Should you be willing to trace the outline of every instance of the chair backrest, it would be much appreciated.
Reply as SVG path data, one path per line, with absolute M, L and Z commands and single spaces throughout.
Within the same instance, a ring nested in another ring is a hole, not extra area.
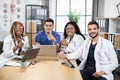
M 117 53 L 118 62 L 120 65 L 120 50 L 118 50 Z
M 120 66 L 118 66 L 114 71 L 113 69 L 113 73 L 112 71 L 114 78 L 114 80 L 116 80 L 116 76 L 119 72 L 120 74 Z M 115 48 L 114 48 L 117 55 L 118 62 L 120 65 L 120 50 L 119 50 Z
M 120 50 L 119 50 L 115 48 L 114 48 L 117 55 L 118 61 L 119 65 L 120 63 Z
M 3 47 L 3 41 L 0 41 L 0 55 L 3 51 L 2 49 Z

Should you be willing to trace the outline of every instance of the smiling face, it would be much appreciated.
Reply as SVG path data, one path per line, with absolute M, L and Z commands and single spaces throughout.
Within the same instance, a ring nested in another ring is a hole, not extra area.
M 73 37 L 76 32 L 74 26 L 70 24 L 68 24 L 66 28 L 66 33 L 71 39 Z
M 97 25 L 93 24 L 89 25 L 88 26 L 88 32 L 90 37 L 92 38 L 96 38 L 98 36 L 99 32 L 99 28 L 97 28 Z
M 14 28 L 15 33 L 17 36 L 21 36 L 23 32 L 23 26 L 19 24 L 16 24 Z
M 23 37 L 24 35 L 24 27 L 22 23 L 18 21 L 14 21 L 16 22 L 13 22 L 12 27 L 11 25 L 10 33 L 13 40 L 14 41 L 16 41 L 18 37 Z
M 53 23 L 51 22 L 46 22 L 44 25 L 44 29 L 46 33 L 48 33 L 52 32 L 53 28 Z

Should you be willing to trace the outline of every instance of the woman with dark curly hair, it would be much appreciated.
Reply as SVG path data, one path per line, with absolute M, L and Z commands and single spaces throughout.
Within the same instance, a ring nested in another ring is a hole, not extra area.
M 81 45 L 85 39 L 84 35 L 80 32 L 79 26 L 74 22 L 68 22 L 65 26 L 64 31 L 63 35 L 64 33 L 64 38 L 65 39 L 61 40 L 61 47 L 64 47 L 64 52 L 69 53 L 76 51 Z M 77 60 L 78 65 L 79 63 L 79 61 Z
M 66 47 L 65 51 L 68 52 L 73 52 L 77 50 L 85 39 L 84 35 L 80 32 L 80 30 L 78 26 L 75 22 L 68 22 L 65 26 L 64 31 L 63 35 L 64 33 L 64 38 L 65 39 L 61 40 L 61 44 L 62 46 L 66 46 Z

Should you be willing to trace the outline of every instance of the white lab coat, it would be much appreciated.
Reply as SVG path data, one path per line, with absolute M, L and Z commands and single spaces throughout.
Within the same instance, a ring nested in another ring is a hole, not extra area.
M 11 35 L 7 36 L 4 40 L 3 49 L 3 51 L 5 55 L 5 57 L 10 57 L 14 55 L 15 55 L 15 53 L 17 54 L 18 53 L 18 49 L 14 52 L 16 53 L 13 52 L 13 48 L 15 45 L 11 37 Z M 29 45 L 28 37 L 26 36 L 24 36 L 22 41 L 24 44 L 22 48 L 23 51 L 26 51 L 28 49 Z M 16 43 L 15 41 L 16 45 L 18 44 L 17 40 Z
M 66 40 L 70 44 L 66 47 L 65 52 L 73 52 L 76 51 L 81 45 L 84 42 L 84 38 L 81 35 L 78 35 L 78 34 L 74 34 L 73 39 L 70 41 L 70 37 L 67 37 Z M 69 42 L 70 42 L 70 43 Z
M 96 65 L 96 72 L 101 71 L 101 70 L 105 72 L 106 74 L 102 76 L 104 77 L 108 80 L 113 80 L 113 76 L 112 72 L 118 65 L 117 55 L 116 54 L 112 43 L 109 41 L 100 37 L 99 38 L 96 46 L 94 55 L 96 64 L 95 67 Z M 68 59 L 75 59 L 79 57 L 81 58 L 81 61 L 82 59 L 80 66 L 79 64 L 79 68 L 81 71 L 84 67 L 87 59 L 89 49 L 91 42 L 91 38 L 89 38 L 85 40 L 81 46 L 76 52 L 69 54 L 68 55 Z
M 14 54 L 13 49 L 13 48 L 15 45 L 11 37 L 11 35 L 9 35 L 4 39 L 3 48 L 3 52 L 0 56 L 0 67 L 3 67 L 5 63 L 6 63 L 12 59 L 16 57 L 17 57 L 18 49 L 17 49 Z M 29 45 L 28 37 L 26 36 L 24 36 L 22 41 L 24 44 L 24 46 L 22 48 L 23 51 L 26 51 L 28 49 Z M 16 46 L 18 44 L 17 40 L 16 42 Z

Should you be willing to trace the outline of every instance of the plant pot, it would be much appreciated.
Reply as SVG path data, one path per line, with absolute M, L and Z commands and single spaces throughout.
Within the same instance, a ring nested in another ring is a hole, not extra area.
M 21 67 L 23 68 L 27 68 L 29 66 L 30 62 L 21 62 Z

